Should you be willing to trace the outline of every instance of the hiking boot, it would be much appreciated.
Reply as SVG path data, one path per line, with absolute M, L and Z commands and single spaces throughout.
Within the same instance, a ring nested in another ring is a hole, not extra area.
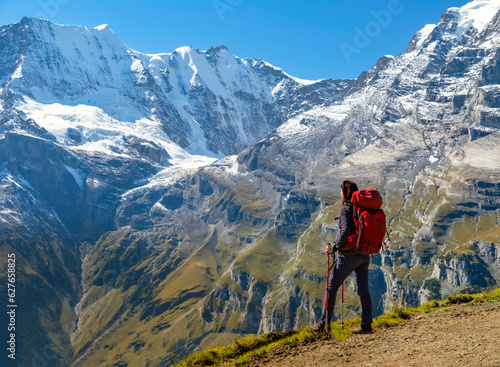
M 361 326 L 357 326 L 359 327 L 355 327 L 352 331 L 353 334 L 372 334 L 375 332 L 371 329 L 367 330 L 362 328 Z
M 321 323 L 317 323 L 316 325 L 312 326 L 311 327 L 313 331 L 318 332 L 322 332 L 326 331 L 324 329 L 324 325 Z

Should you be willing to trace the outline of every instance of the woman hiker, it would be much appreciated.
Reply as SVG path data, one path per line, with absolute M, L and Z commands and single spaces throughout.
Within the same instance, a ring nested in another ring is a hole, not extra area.
M 335 304 L 337 290 L 343 283 L 348 276 L 354 271 L 358 294 L 360 297 L 362 309 L 362 319 L 361 326 L 354 329 L 353 333 L 369 334 L 373 333 L 372 326 L 372 304 L 369 289 L 369 279 L 368 275 L 370 260 L 370 255 L 356 252 L 351 248 L 355 239 L 350 237 L 355 227 L 353 215 L 353 206 L 351 203 L 351 198 L 353 193 L 358 190 L 357 185 L 350 181 L 344 181 L 341 186 L 341 195 L 343 203 L 340 208 L 339 223 L 339 228 L 336 242 L 333 247 L 329 244 L 325 247 L 325 251 L 328 256 L 336 251 L 340 252 L 339 253 L 337 262 L 333 270 L 329 275 L 328 292 L 329 297 L 325 296 L 322 315 L 318 323 L 311 328 L 316 331 L 323 331 L 327 322 L 330 324 Z M 325 304 L 328 298 L 328 305 Z

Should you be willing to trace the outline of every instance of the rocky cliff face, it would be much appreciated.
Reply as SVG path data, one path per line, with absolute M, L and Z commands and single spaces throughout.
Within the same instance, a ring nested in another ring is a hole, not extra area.
M 225 343 L 239 335 L 289 329 L 310 324 L 319 316 L 325 280 L 323 244 L 334 239 L 341 181 L 351 179 L 363 188 L 376 186 L 383 194 L 390 238 L 385 250 L 374 258 L 370 278 L 376 314 L 396 303 L 414 304 L 460 291 L 473 291 L 498 285 L 500 134 L 498 59 L 500 40 L 499 6 L 494 1 L 478 0 L 446 12 L 437 25 L 424 27 L 412 40 L 405 55 L 384 58 L 356 80 L 303 82 L 260 60 L 244 60 L 233 56 L 223 47 L 202 51 L 182 47 L 171 54 L 145 55 L 129 49 L 107 28 L 64 27 L 30 19 L 2 29 L 0 34 L 2 94 L 0 157 L 2 161 L 2 220 L 10 230 L 3 233 L 2 252 L 17 251 L 23 258 L 21 269 L 37 258 L 52 258 L 47 268 L 41 265 L 30 275 L 45 292 L 59 289 L 56 299 L 44 298 L 44 305 L 65 321 L 49 327 L 44 320 L 35 330 L 52 338 L 63 334 L 72 348 L 54 358 L 60 365 L 138 364 L 169 365 L 174 353 L 185 354 L 199 347 Z M 348 280 L 346 314 L 356 315 L 358 304 L 352 280 Z M 72 276 L 51 282 L 46 280 L 56 269 Z M 14 242 L 14 235 L 39 242 L 43 247 Z M 66 66 L 77 59 L 94 61 L 70 69 Z M 38 75 L 33 72 L 35 59 L 45 60 Z

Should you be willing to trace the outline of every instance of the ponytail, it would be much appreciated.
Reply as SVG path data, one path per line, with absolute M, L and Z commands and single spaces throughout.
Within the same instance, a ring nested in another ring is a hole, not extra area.
M 345 203 L 350 202 L 352 195 L 355 191 L 358 191 L 358 188 L 356 184 L 350 181 L 345 180 L 342 184 L 341 187 L 343 195 L 343 203 Z

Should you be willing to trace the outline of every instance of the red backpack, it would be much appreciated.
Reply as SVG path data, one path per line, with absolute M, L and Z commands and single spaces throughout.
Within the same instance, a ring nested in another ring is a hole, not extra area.
M 353 193 L 351 200 L 353 207 L 355 228 L 348 241 L 349 247 L 356 249 L 359 252 L 373 254 L 378 253 L 384 244 L 384 238 L 386 234 L 386 217 L 384 212 L 381 208 L 382 204 L 382 198 L 380 194 L 377 190 L 361 190 Z

